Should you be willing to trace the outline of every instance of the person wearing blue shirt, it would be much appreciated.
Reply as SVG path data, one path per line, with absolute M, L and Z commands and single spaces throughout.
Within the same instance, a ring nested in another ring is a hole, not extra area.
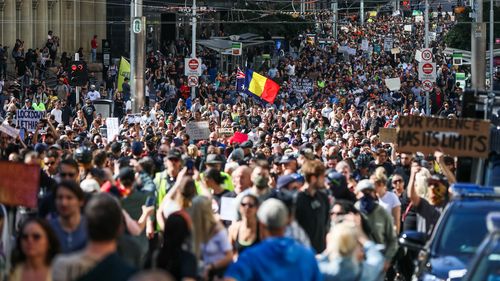
M 238 260 L 229 267 L 225 274 L 225 281 L 265 280 L 268 281 L 279 280 L 296 281 L 306 281 L 304 280 L 318 281 L 323 280 L 312 250 L 303 246 L 291 238 L 284 237 L 285 230 L 289 219 L 288 210 L 284 204 L 278 199 L 270 198 L 263 202 L 258 211 L 257 216 L 262 230 L 262 234 L 265 240 L 254 246 L 248 249 L 239 256 Z

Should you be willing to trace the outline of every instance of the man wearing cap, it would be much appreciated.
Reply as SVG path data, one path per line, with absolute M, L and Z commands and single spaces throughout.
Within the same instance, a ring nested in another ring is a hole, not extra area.
M 417 214 L 417 231 L 426 233 L 429 238 L 447 202 L 448 196 L 446 181 L 442 178 L 440 176 L 434 175 L 428 179 L 427 198 L 423 198 L 418 195 L 416 191 L 415 182 L 416 175 L 420 171 L 421 167 L 414 164 L 411 169 L 411 173 L 408 188 L 408 196 Z
M 244 158 L 243 160 L 248 164 L 252 157 L 252 153 L 253 143 L 251 140 L 250 140 L 243 142 L 240 146 L 243 150 Z
M 163 198 L 167 193 L 171 189 L 175 183 L 178 174 L 182 168 L 182 153 L 177 149 L 174 148 L 169 151 L 164 159 L 165 170 L 156 174 L 154 180 L 157 190 L 157 206 L 159 206 L 163 200 Z
M 287 154 L 289 155 L 285 155 L 280 159 L 279 163 L 282 164 L 283 170 L 283 175 L 286 175 L 296 173 L 298 169 L 298 164 L 296 158 L 291 154 Z
M 279 199 L 271 198 L 265 201 L 260 207 L 257 213 L 262 236 L 264 240 L 240 254 L 238 261 L 230 266 L 226 272 L 224 280 L 228 281 L 239 280 L 237 281 L 254 280 L 286 280 L 290 281 L 297 280 L 322 280 L 314 254 L 311 250 L 303 246 L 293 239 L 288 237 L 284 237 L 285 230 L 289 220 L 289 213 L 287 208 Z
M 234 184 L 233 186 L 231 175 L 223 171 L 223 167 L 225 160 L 223 156 L 218 154 L 208 154 L 207 157 L 205 164 L 207 168 L 208 169 L 212 168 L 220 172 L 222 178 L 224 178 L 223 187 L 225 190 L 232 191 L 234 190 Z M 204 173 L 200 173 L 200 181 L 197 180 L 195 183 L 197 190 L 198 194 L 202 194 L 200 183 L 204 176 Z
M 276 189 L 279 191 L 281 190 L 285 190 L 293 192 L 299 191 L 304 183 L 304 179 L 303 176 L 297 173 L 293 173 L 293 174 L 284 175 L 279 177 L 277 181 Z
M 374 242 L 376 243 L 385 245 L 385 251 L 384 255 L 385 259 L 384 270 L 387 271 L 396 252 L 398 247 L 396 234 L 393 225 L 392 216 L 382 207 L 378 204 L 374 186 L 370 180 L 366 179 L 359 182 L 356 187 L 357 192 L 363 195 L 355 205 L 365 217 L 368 224 L 371 230 L 371 236 Z

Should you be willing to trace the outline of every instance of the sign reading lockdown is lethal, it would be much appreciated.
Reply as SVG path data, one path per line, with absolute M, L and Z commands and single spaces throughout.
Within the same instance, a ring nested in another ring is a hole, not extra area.
M 488 158 L 490 138 L 490 122 L 485 120 L 473 119 L 451 119 L 430 117 L 414 116 L 401 116 L 399 120 L 399 124 L 397 136 L 398 151 L 403 152 L 412 152 L 433 153 L 437 150 L 441 150 L 444 153 L 453 156 L 464 156 L 482 158 Z
M 45 111 L 25 110 L 17 110 L 16 116 L 17 118 L 17 123 L 19 127 L 19 128 L 23 128 L 30 132 L 36 131 L 35 130 L 37 125 L 40 119 L 45 115 Z

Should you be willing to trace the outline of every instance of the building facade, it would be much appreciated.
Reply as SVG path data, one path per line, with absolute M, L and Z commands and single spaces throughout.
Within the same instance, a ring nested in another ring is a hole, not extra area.
M 25 50 L 30 49 L 43 48 L 47 39 L 48 31 L 51 30 L 54 36 L 59 37 L 59 48 L 58 53 L 65 51 L 71 54 L 77 51 L 80 46 L 84 49 L 84 54 L 90 53 L 90 45 L 93 35 L 98 35 L 98 39 L 106 38 L 106 0 L 0 0 L 0 43 L 4 46 L 8 46 L 10 52 L 17 39 L 23 40 L 24 44 Z

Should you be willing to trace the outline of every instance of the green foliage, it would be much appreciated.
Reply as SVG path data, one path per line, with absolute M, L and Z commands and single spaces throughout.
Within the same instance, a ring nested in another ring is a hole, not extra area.
M 457 15 L 457 24 L 449 31 L 445 37 L 445 42 L 448 47 L 453 48 L 461 49 L 471 51 L 471 33 L 472 21 L 469 17 L 470 9 L 466 9 L 464 13 Z M 487 28 L 486 35 L 487 33 L 487 50 L 489 47 L 489 13 L 490 7 L 489 1 L 485 1 L 483 8 L 483 20 L 486 24 Z M 494 14 L 495 18 L 494 31 L 494 38 L 500 38 L 500 23 L 499 25 L 500 8 L 495 6 Z

